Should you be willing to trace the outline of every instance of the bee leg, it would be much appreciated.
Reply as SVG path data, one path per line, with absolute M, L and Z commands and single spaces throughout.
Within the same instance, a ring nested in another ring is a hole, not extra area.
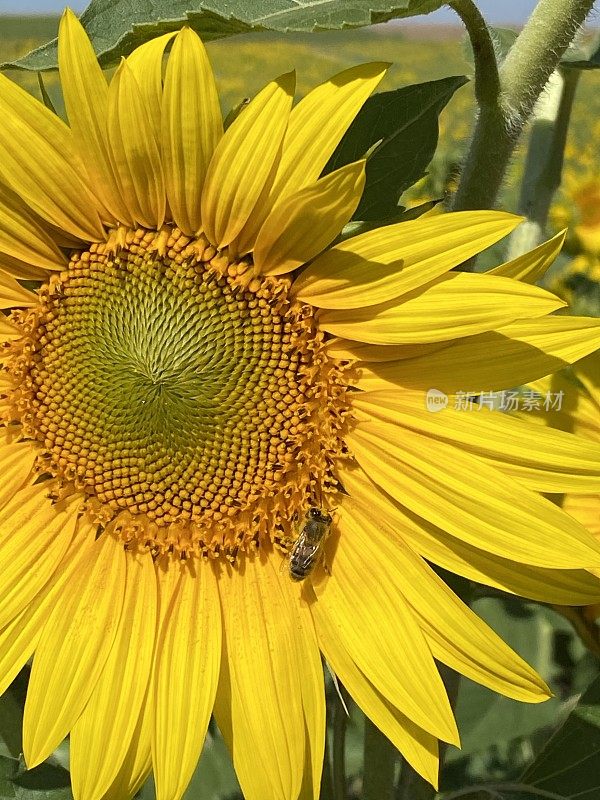
M 323 561 L 322 565 L 323 567 L 323 569 L 327 576 L 330 577 L 332 573 L 331 572 L 329 565 L 328 566 L 327 562 Z

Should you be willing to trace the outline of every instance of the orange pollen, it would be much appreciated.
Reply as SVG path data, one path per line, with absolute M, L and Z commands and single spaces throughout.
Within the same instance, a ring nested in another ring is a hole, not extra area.
M 342 438 L 350 411 L 341 367 L 325 353 L 322 335 L 315 327 L 312 308 L 289 297 L 290 280 L 256 275 L 250 258 L 232 261 L 201 238 L 191 239 L 173 227 L 159 233 L 138 229 L 73 255 L 68 270 L 53 277 L 39 291 L 39 305 L 11 316 L 24 335 L 9 346 L 8 372 L 15 387 L 8 393 L 13 418 L 22 424 L 25 435 L 39 444 L 38 470 L 56 477 L 64 492 L 75 491 L 86 495 L 86 513 L 121 537 L 127 545 L 160 554 L 223 556 L 234 562 L 238 552 L 265 544 L 289 548 L 295 521 L 312 505 L 333 508 L 338 487 L 335 462 L 346 453 Z

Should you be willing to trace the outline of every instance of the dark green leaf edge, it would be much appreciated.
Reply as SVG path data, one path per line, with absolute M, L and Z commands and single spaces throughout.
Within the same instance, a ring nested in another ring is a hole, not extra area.
M 428 13 L 443 5 L 442 0 L 332 0 L 303 1 L 299 0 L 261 0 L 257 3 L 249 3 L 242 0 L 150 0 L 138 0 L 134 7 L 130 0 L 93 0 L 81 15 L 81 21 L 91 39 L 103 67 L 111 66 L 138 46 L 154 37 L 189 25 L 207 41 L 243 33 L 266 31 L 293 32 L 309 32 L 362 27 L 404 17 Z M 11 68 L 40 71 L 57 69 L 57 39 L 53 39 L 17 60 L 0 65 L 0 69 Z

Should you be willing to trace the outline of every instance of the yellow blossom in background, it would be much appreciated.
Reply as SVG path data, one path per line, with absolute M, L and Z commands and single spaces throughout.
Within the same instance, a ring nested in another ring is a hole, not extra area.
M 569 228 L 565 248 L 573 257 L 570 261 L 554 270 L 546 282 L 548 288 L 568 302 L 576 313 L 600 316 L 600 175 L 595 164 L 589 164 L 584 152 L 577 170 L 567 170 L 550 215 L 550 221 L 555 230 Z
M 600 582 L 585 570 L 600 570 L 600 541 L 540 493 L 597 491 L 600 487 L 600 448 L 585 438 L 494 415 L 428 411 L 426 399 L 495 391 L 539 379 L 600 347 L 600 321 L 553 315 L 565 303 L 528 282 L 544 271 L 561 247 L 555 239 L 483 276 L 450 271 L 513 230 L 520 219 L 498 211 L 443 214 L 374 230 L 334 244 L 356 208 L 366 179 L 363 159 L 320 177 L 332 151 L 387 68 L 381 62 L 350 68 L 318 86 L 293 107 L 295 75 L 288 72 L 261 89 L 224 134 L 216 87 L 203 43 L 190 29 L 159 37 L 133 51 L 107 83 L 85 33 L 70 11 L 61 22 L 58 60 L 69 126 L 4 76 L 0 78 L 0 263 L 1 339 L 0 567 L 5 589 L 0 600 L 0 685 L 3 691 L 33 655 L 24 719 L 24 755 L 29 768 L 41 763 L 70 732 L 72 789 L 77 800 L 132 797 L 152 769 L 159 800 L 180 799 L 197 763 L 210 717 L 214 712 L 247 800 L 316 798 L 324 759 L 325 711 L 322 653 L 357 703 L 428 781 L 437 783 L 438 739 L 457 744 L 459 736 L 436 660 L 509 697 L 535 704 L 550 695 L 544 681 L 458 598 L 429 566 L 429 562 L 503 590 L 547 602 L 578 605 L 600 601 Z M 305 581 L 292 581 L 288 561 L 314 514 L 333 518 L 322 559 L 308 560 Z M 166 45 L 171 47 L 163 83 L 161 73 Z M 40 281 L 34 292 L 18 280 Z
M 600 352 L 596 352 L 576 364 L 572 371 L 575 378 L 580 384 L 580 389 L 575 402 L 571 406 L 567 403 L 565 409 L 572 421 L 569 425 L 569 430 L 596 443 L 600 443 Z M 600 541 L 600 492 L 589 494 L 572 494 L 568 493 L 563 496 L 561 505 L 564 510 L 579 521 Z M 597 278 L 600 282 L 600 270 Z
M 600 316 L 600 258 L 586 254 L 577 256 L 555 271 L 545 282 L 546 287 L 569 303 L 575 312 L 592 316 Z
M 600 174 L 587 174 L 582 175 L 571 172 L 567 172 L 564 178 L 556 201 L 551 210 L 550 219 L 556 230 L 569 227 L 569 236 L 567 242 L 568 249 L 575 254 L 586 254 L 594 258 L 600 257 Z

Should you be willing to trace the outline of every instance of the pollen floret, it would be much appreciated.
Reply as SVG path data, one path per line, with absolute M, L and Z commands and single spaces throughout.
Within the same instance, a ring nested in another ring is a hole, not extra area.
M 175 228 L 159 232 L 129 231 L 73 256 L 68 271 L 56 275 L 39 291 L 40 305 L 14 317 L 25 335 L 13 347 L 8 369 L 15 384 L 10 404 L 26 435 L 40 444 L 39 470 L 59 478 L 63 486 L 86 493 L 88 511 L 128 542 L 161 553 L 235 556 L 241 547 L 269 541 L 285 546 L 291 534 L 292 519 L 336 488 L 333 465 L 342 452 L 342 433 L 348 409 L 340 368 L 326 354 L 313 320 L 311 307 L 289 298 L 289 280 L 255 275 L 250 260 L 231 260 L 201 238 L 191 239 Z

